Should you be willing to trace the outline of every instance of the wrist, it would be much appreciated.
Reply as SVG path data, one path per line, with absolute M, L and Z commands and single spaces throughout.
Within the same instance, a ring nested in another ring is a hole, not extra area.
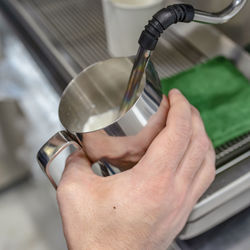
M 100 236 L 99 234 L 86 237 L 81 239 L 78 246 L 74 247 L 69 247 L 70 250 L 121 250 L 119 249 L 126 250 L 141 250 L 145 249 L 144 245 L 145 241 L 145 239 L 143 240 L 135 236 L 133 237 L 129 237 L 128 234 L 123 234 L 121 235 L 116 232 L 112 233 L 112 229 L 108 235 L 107 236 L 107 232 L 103 232 Z M 151 249 L 148 245 L 146 249 Z

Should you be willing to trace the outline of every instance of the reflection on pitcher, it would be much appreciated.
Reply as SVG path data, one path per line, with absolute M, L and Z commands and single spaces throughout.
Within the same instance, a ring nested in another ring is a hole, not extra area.
M 168 102 L 166 97 L 164 97 L 158 110 L 149 120 L 148 124 L 143 128 L 140 132 L 133 136 L 111 136 L 104 130 L 99 130 L 95 132 L 90 133 L 86 133 L 82 135 L 82 145 L 83 149 L 89 158 L 92 162 L 96 162 L 102 160 L 107 162 L 123 171 L 132 167 L 139 161 L 146 151 L 148 147 L 161 130 L 165 127 L 165 123 L 168 110 Z

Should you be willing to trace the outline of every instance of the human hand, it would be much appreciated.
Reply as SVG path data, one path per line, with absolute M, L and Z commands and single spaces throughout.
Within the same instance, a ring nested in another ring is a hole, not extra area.
M 93 133 L 87 133 L 83 135 L 83 141 L 82 139 L 83 148 L 88 157 L 92 162 L 96 162 L 100 160 L 104 160 L 123 171 L 128 169 L 134 166 L 142 157 L 153 140 L 160 132 L 164 128 L 166 124 L 166 119 L 169 107 L 169 104 L 166 96 L 163 96 L 162 100 L 157 112 L 150 118 L 147 124 L 137 135 L 131 136 L 118 137 L 110 136 L 103 130 L 97 131 Z
M 91 164 L 83 152 L 77 152 L 68 159 L 64 173 L 57 190 L 57 197 L 62 218 L 65 237 L 70 250 L 87 249 L 134 249 L 158 250 L 167 248 L 182 229 L 194 205 L 215 178 L 215 154 L 211 143 L 207 136 L 201 119 L 198 113 L 178 91 L 174 90 L 169 93 L 169 110 L 165 127 L 155 138 L 142 158 L 133 168 L 120 174 L 104 178 L 95 175 L 91 169 Z

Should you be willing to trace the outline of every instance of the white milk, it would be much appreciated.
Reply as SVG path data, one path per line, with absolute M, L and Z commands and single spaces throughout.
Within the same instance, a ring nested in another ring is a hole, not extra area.
M 101 129 L 115 122 L 118 117 L 119 113 L 119 110 L 117 109 L 112 109 L 114 110 L 110 110 L 101 114 L 90 116 L 83 128 L 83 131 L 86 132 L 94 131 L 100 129 Z

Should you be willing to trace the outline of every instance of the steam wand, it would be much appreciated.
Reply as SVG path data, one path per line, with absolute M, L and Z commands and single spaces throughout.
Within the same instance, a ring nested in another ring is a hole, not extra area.
M 184 22 L 188 23 L 192 21 L 202 22 L 204 23 L 215 24 L 227 22 L 229 20 L 239 12 L 245 4 L 247 0 L 233 0 L 233 2 L 226 8 L 222 11 L 215 13 L 210 13 L 198 10 L 195 10 L 193 6 L 185 4 L 178 4 L 170 6 L 162 9 L 154 15 L 152 19 L 147 24 L 139 39 L 139 44 L 140 46 L 137 53 L 131 73 L 126 91 L 120 108 L 120 112 L 124 112 L 130 108 L 134 103 L 137 97 L 136 94 L 139 87 L 146 67 L 152 52 L 155 48 L 157 44 L 158 40 L 160 36 L 167 28 L 173 24 L 180 22 Z

